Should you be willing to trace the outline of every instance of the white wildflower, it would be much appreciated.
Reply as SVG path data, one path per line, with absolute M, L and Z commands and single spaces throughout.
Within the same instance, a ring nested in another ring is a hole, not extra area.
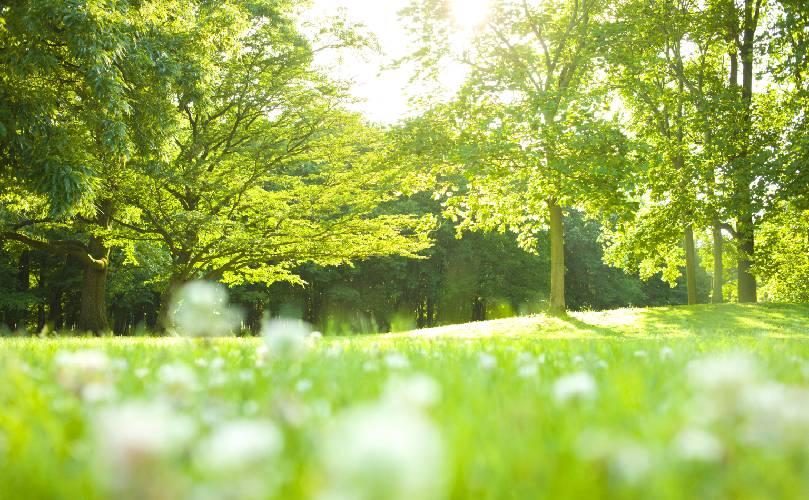
M 478 357 L 478 363 L 481 369 L 486 370 L 493 370 L 497 365 L 497 358 L 491 354 L 485 353 L 480 353 Z
M 233 473 L 261 463 L 278 455 L 283 446 L 283 437 L 276 425 L 267 420 L 236 420 L 221 424 L 204 440 L 200 444 L 195 453 L 195 463 L 205 471 L 224 473 Z
M 408 407 L 425 409 L 433 406 L 441 399 L 441 387 L 435 380 L 428 376 L 423 374 L 415 374 L 405 377 L 393 377 L 387 381 L 383 396 L 385 401 L 395 405 L 402 405 Z
M 722 459 L 724 452 L 724 448 L 720 440 L 710 432 L 703 429 L 690 427 L 682 430 L 675 438 L 672 445 L 675 453 L 680 459 L 689 461 L 710 462 L 717 462 Z
M 304 393 L 309 391 L 313 385 L 312 381 L 308 379 L 301 379 L 296 382 L 295 387 L 296 391 L 300 393 Z
M 158 378 L 166 390 L 171 393 L 178 394 L 186 393 L 196 390 L 198 385 L 196 374 L 191 368 L 180 362 L 163 365 L 158 371 Z
M 100 351 L 92 350 L 84 350 L 73 352 L 61 352 L 55 357 L 56 377 L 59 384 L 64 388 L 86 399 L 88 395 L 92 400 L 98 395 L 100 386 L 110 386 L 106 391 L 112 390 L 113 378 L 112 365 L 106 354 Z M 85 390 L 91 386 L 91 394 L 85 394 Z
M 116 397 L 116 390 L 111 384 L 105 383 L 94 383 L 96 382 L 85 385 L 82 389 L 81 394 L 83 400 L 92 403 L 97 403 L 111 401 Z
M 664 347 L 660 349 L 659 356 L 660 360 L 666 360 L 671 358 L 674 354 L 674 352 L 672 348 L 668 346 L 664 346 Z
M 262 324 L 261 334 L 268 348 L 268 355 L 275 358 L 285 359 L 286 358 L 300 358 L 306 351 L 308 347 L 307 342 L 307 338 L 310 334 L 311 330 L 310 326 L 305 322 L 301 320 L 285 319 L 274 319 L 270 320 L 265 320 Z
M 91 427 L 94 433 L 94 457 L 97 461 L 100 477 L 111 489 L 121 491 L 142 491 L 149 488 L 160 488 L 158 476 L 166 463 L 179 457 L 196 433 L 196 427 L 192 419 L 176 413 L 169 407 L 161 403 L 130 402 L 123 405 L 104 409 L 97 413 Z
M 193 337 L 214 337 L 230 335 L 239 324 L 241 320 L 241 315 L 238 309 L 231 307 L 228 303 L 228 295 L 226 289 L 220 284 L 202 281 L 193 281 L 182 286 L 174 295 L 171 311 L 171 320 L 181 334 Z
M 747 385 L 757 382 L 759 378 L 759 369 L 755 360 L 751 355 L 743 353 L 733 353 L 707 357 L 691 361 L 688 365 L 688 379 L 696 389 L 721 392 L 729 390 L 734 391 Z
M 584 460 L 604 462 L 610 471 L 617 479 L 630 483 L 636 483 L 645 477 L 651 469 L 652 457 L 648 449 L 633 440 L 614 435 L 605 431 L 589 430 L 581 433 L 576 442 L 576 454 Z
M 518 375 L 523 378 L 530 378 L 535 377 L 538 373 L 539 369 L 538 364 L 534 363 L 526 363 L 518 366 Z
M 396 370 L 407 369 L 410 365 L 408 358 L 403 355 L 399 353 L 389 353 L 385 358 L 385 363 L 388 368 Z
M 573 400 L 591 400 L 595 398 L 597 393 L 597 385 L 595 380 L 588 372 L 578 372 L 561 377 L 554 382 L 553 393 L 555 400 L 559 403 L 566 403 Z
M 378 404 L 348 410 L 337 417 L 334 427 L 326 437 L 322 452 L 322 458 L 327 480 L 326 487 L 319 498 L 324 499 L 342 498 L 356 500 L 409 500 L 413 499 L 430 500 L 444 498 L 446 486 L 445 450 L 439 430 L 427 417 L 418 412 L 384 404 Z

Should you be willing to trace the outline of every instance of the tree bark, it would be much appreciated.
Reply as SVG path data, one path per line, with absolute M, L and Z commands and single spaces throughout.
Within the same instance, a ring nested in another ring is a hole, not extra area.
M 737 197 L 741 204 L 740 210 L 737 218 L 737 241 L 739 250 L 737 291 L 739 302 L 757 302 L 757 287 L 756 280 L 750 270 L 755 256 L 753 205 L 752 200 L 751 185 L 753 178 L 751 162 L 747 151 L 744 147 L 740 171 L 737 175 Z M 740 51 L 742 67 L 742 94 L 745 141 L 749 138 L 752 126 L 752 117 L 751 110 L 752 104 L 754 69 L 754 44 L 755 34 L 761 0 L 745 0 L 744 8 L 743 37 Z
M 20 255 L 18 262 L 18 266 L 16 280 L 16 292 L 26 292 L 30 290 L 30 285 L 31 251 L 25 250 Z M 26 326 L 28 313 L 27 309 L 25 310 L 15 310 L 9 315 L 8 325 L 11 330 L 17 330 Z
M 755 253 L 754 232 L 754 224 L 752 214 L 750 210 L 746 210 L 737 220 L 737 242 L 739 251 L 738 266 L 738 278 L 737 289 L 739 302 L 748 303 L 752 303 L 757 302 L 757 285 L 755 277 L 750 270 Z
M 81 293 L 81 307 L 78 328 L 83 331 L 99 334 L 109 330 L 106 305 L 106 286 L 108 269 L 106 264 L 101 264 L 91 261 L 84 263 L 84 270 Z
M 712 295 L 711 301 L 715 304 L 723 303 L 723 272 L 723 238 L 721 230 L 721 225 L 719 221 L 715 220 L 712 226 L 713 246 L 712 244 L 713 264 Z
M 111 249 L 106 244 L 102 236 L 92 235 L 89 239 L 84 257 L 84 270 L 81 294 L 81 307 L 78 325 L 79 330 L 93 333 L 97 335 L 110 330 L 107 313 L 106 300 L 106 287 Z M 99 203 L 95 223 L 104 230 L 108 230 L 111 226 L 113 211 L 113 205 L 111 200 L 104 200 Z
M 551 264 L 550 287 L 550 311 L 555 314 L 564 314 L 566 311 L 565 296 L 565 274 L 564 251 L 564 226 L 562 209 L 555 200 L 549 200 L 548 205 L 550 213 L 550 244 Z
M 160 304 L 157 321 L 156 328 L 159 333 L 164 333 L 172 326 L 171 321 L 171 306 L 177 291 L 188 280 L 179 276 L 172 276 L 169 280 L 168 286 L 161 296 Z
M 693 230 L 692 226 L 690 224 L 685 228 L 684 241 L 684 246 L 686 258 L 686 274 L 687 296 L 688 304 L 693 305 L 698 303 L 696 281 L 696 254 Z

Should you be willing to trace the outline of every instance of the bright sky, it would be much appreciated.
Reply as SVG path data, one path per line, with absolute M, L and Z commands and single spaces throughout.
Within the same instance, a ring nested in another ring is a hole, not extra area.
M 398 12 L 408 4 L 408 0 L 314 0 L 312 15 L 317 17 L 337 15 L 344 8 L 349 20 L 362 23 L 375 34 L 384 55 L 369 54 L 361 55 L 346 54 L 341 62 L 331 56 L 319 62 L 334 67 L 335 76 L 356 81 L 353 90 L 354 95 L 363 101 L 354 107 L 373 121 L 389 124 L 407 116 L 409 110 L 407 89 L 411 72 L 407 69 L 386 70 L 385 66 L 409 53 L 408 36 L 402 22 L 398 18 Z M 484 18 L 489 0 L 451 0 L 456 21 L 461 26 L 470 30 Z M 447 67 L 442 76 L 442 85 L 449 89 L 457 88 L 465 76 L 461 67 Z

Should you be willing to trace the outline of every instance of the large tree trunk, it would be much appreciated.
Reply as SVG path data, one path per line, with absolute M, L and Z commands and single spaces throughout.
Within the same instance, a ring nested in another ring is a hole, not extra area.
M 106 288 L 108 268 L 109 249 L 97 242 L 99 250 L 103 248 L 103 256 L 93 255 L 94 259 L 85 261 L 81 293 L 81 307 L 78 326 L 79 330 L 98 334 L 109 331 L 109 326 L 106 305 Z
M 110 249 L 100 236 L 92 235 L 87 245 L 87 255 L 83 257 L 84 267 L 81 295 L 81 307 L 78 325 L 79 330 L 93 333 L 97 335 L 109 331 L 106 303 L 106 287 L 110 255 Z M 111 227 L 113 207 L 111 201 L 105 200 L 99 204 L 96 216 L 96 223 L 102 228 L 107 229 Z
M 566 311 L 565 296 L 565 274 L 564 251 L 564 227 L 562 209 L 555 200 L 550 200 L 548 203 L 550 214 L 550 244 L 551 262 L 550 285 L 550 311 L 555 314 L 564 314 Z
M 684 239 L 684 245 L 686 260 L 686 274 L 687 296 L 688 304 L 693 305 L 698 303 L 697 297 L 696 276 L 696 253 L 694 239 L 693 229 L 691 225 L 688 225 L 685 230 Z
M 712 226 L 713 246 L 712 244 L 713 264 L 712 295 L 711 300 L 715 305 L 723 302 L 723 249 L 723 238 L 721 230 L 721 225 L 719 221 L 715 220 Z

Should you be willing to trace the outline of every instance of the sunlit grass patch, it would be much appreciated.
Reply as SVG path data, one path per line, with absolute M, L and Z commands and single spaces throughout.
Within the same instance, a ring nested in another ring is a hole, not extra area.
M 809 488 L 809 345 L 805 340 L 809 316 L 801 306 L 745 307 L 708 307 L 575 314 L 569 318 L 533 317 L 480 323 L 395 335 L 310 339 L 288 334 L 268 342 L 254 338 L 5 339 L 0 349 L 0 498 L 490 498 L 806 498 Z M 731 325 L 727 315 L 740 315 Z

